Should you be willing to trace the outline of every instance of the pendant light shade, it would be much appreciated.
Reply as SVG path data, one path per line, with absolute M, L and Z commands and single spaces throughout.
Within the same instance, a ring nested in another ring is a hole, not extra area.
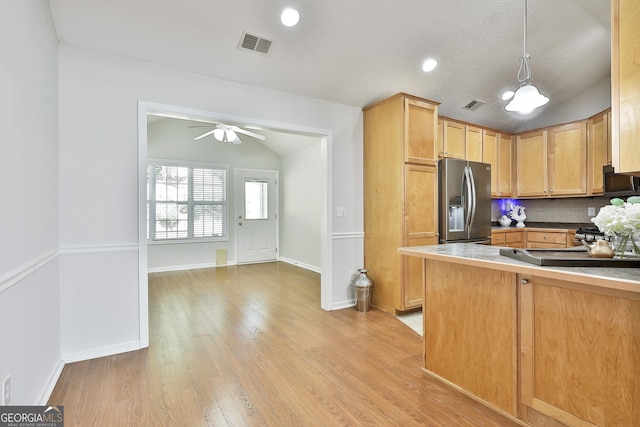
M 526 84 L 517 89 L 510 102 L 505 106 L 505 110 L 512 112 L 518 112 L 522 114 L 527 114 L 544 105 L 549 102 L 549 98 L 541 94 L 537 88 L 531 84 Z
M 527 52 L 527 0 L 524 0 L 524 45 L 523 56 L 520 58 L 521 62 L 517 77 L 520 85 L 516 90 L 512 97 L 508 96 L 503 96 L 503 100 L 510 99 L 512 100 L 505 106 L 505 110 L 511 112 L 517 112 L 523 114 L 527 114 L 544 105 L 549 102 L 549 98 L 540 93 L 537 87 L 530 83 L 531 77 L 531 73 L 528 61 L 530 56 Z

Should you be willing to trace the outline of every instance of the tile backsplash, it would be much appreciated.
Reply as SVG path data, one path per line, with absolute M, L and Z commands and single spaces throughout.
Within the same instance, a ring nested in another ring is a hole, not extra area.
M 588 215 L 588 208 L 593 207 L 596 215 L 599 209 L 609 203 L 610 198 L 606 197 L 593 197 L 591 198 L 574 198 L 552 199 L 508 199 L 513 203 L 525 207 L 525 211 L 527 218 L 525 222 L 583 223 L 591 223 L 592 216 Z M 492 221 L 497 221 L 505 212 L 501 212 L 501 205 L 500 200 L 492 200 Z

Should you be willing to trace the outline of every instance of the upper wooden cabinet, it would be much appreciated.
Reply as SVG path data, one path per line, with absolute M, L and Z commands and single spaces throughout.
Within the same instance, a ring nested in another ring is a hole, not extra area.
M 470 161 L 481 162 L 483 161 L 483 136 L 482 129 L 474 126 L 465 125 L 465 159 Z
M 442 131 L 442 151 L 440 157 L 455 158 L 465 159 L 466 153 L 466 127 L 463 123 L 447 120 L 446 119 L 441 121 Z
M 516 157 L 517 197 L 558 197 L 587 195 L 587 131 L 586 121 L 580 121 L 545 129 L 524 133 L 517 136 Z
M 511 137 L 510 135 L 498 133 L 493 130 L 483 130 L 482 148 L 483 152 L 482 161 L 491 164 L 491 196 L 495 198 L 502 197 L 511 197 L 512 167 L 512 160 Z
M 516 197 L 541 197 L 548 196 L 547 150 L 547 130 L 538 130 L 518 135 L 516 139 Z
M 404 141 L 405 149 L 405 162 L 423 164 L 434 164 L 437 160 L 437 154 L 438 148 L 436 136 L 437 118 L 437 108 L 436 104 L 423 101 L 408 97 L 404 97 L 405 123 Z
M 437 149 L 436 145 L 437 103 L 404 94 L 399 94 L 364 108 L 363 122 L 364 126 L 364 265 L 369 271 L 368 275 L 376 285 L 372 295 L 372 305 L 391 313 L 403 311 L 422 306 L 422 272 L 420 259 L 398 255 L 398 247 L 438 244 L 437 177 Z
M 612 61 L 611 72 L 612 94 L 612 162 L 616 172 L 640 175 L 640 24 L 640 2 L 636 0 L 612 0 Z
M 603 181 L 603 166 L 611 163 L 610 128 L 609 124 L 611 115 L 610 112 L 603 112 L 589 119 L 588 126 L 589 126 L 588 149 L 588 191 L 590 195 L 602 195 L 604 190 Z
M 549 196 L 571 196 L 587 194 L 587 121 L 580 121 L 550 128 L 548 141 L 549 147 L 548 155 L 549 181 Z
M 499 159 L 498 176 L 498 186 L 497 197 L 512 197 L 512 183 L 513 179 L 512 168 L 513 161 L 512 152 L 513 154 L 512 145 L 512 136 L 507 134 L 500 133 L 498 140 Z

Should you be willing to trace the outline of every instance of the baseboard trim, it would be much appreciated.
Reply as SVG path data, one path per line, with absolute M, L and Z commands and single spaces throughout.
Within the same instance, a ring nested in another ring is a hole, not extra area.
M 64 363 L 70 363 L 88 360 L 133 351 L 141 349 L 140 340 L 130 342 L 117 345 L 99 348 L 85 351 L 63 354 L 63 359 Z
M 280 257 L 279 256 L 278 261 L 280 261 L 300 267 L 321 274 L 322 272 L 322 268 L 298 261 L 285 257 Z
M 60 360 L 59 361 L 46 386 L 40 398 L 39 405 L 43 406 L 47 405 L 50 397 L 60 377 L 62 372 L 65 365 L 64 361 Z
M 158 267 L 153 267 L 146 269 L 150 273 L 157 273 L 175 271 L 190 270 L 195 269 L 210 268 L 225 267 L 235 265 L 237 264 L 234 262 L 227 262 L 227 264 L 222 265 L 218 265 L 214 263 L 193 264 L 187 265 L 181 265 Z

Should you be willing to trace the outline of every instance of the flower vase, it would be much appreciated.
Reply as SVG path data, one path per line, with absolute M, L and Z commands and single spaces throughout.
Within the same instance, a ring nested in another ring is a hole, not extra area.
M 617 258 L 622 258 L 626 256 L 636 256 L 640 255 L 640 236 L 636 236 L 629 234 L 615 234 L 611 236 L 611 246 L 614 252 L 614 256 Z

